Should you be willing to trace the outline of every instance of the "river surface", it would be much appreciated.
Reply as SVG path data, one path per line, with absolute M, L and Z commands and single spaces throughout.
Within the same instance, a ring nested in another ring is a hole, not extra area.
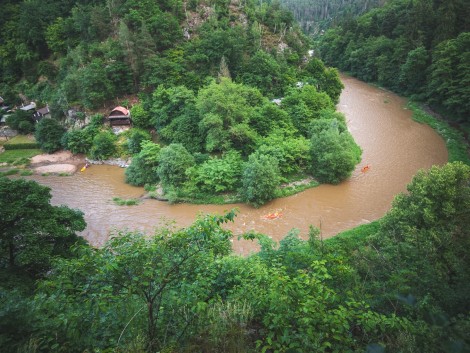
M 307 237 L 309 225 L 313 225 L 321 228 L 323 238 L 331 237 L 339 232 L 381 218 L 390 208 L 394 196 L 406 190 L 406 186 L 419 169 L 445 164 L 447 160 L 447 151 L 443 139 L 429 127 L 412 121 L 410 111 L 405 108 L 406 101 L 392 93 L 366 84 L 348 76 L 340 76 L 345 86 L 337 109 L 345 114 L 349 130 L 363 150 L 362 161 L 357 167 L 350 179 L 338 185 L 322 185 L 290 197 L 275 200 L 257 209 L 242 204 L 224 205 L 200 205 L 180 204 L 174 205 L 154 200 L 144 200 L 137 206 L 116 206 L 112 200 L 114 196 L 125 199 L 141 197 L 144 192 L 143 188 L 130 186 L 124 183 L 124 168 L 96 164 L 84 172 L 67 177 L 51 176 L 35 176 L 31 178 L 52 188 L 52 204 L 62 204 L 83 210 L 88 227 L 81 233 L 92 245 L 101 246 L 116 229 L 142 230 L 150 235 L 158 225 L 174 223 L 177 227 L 190 225 L 199 213 L 221 213 L 236 207 L 240 211 L 234 223 L 228 226 L 236 235 L 252 230 L 266 234 L 279 241 L 293 228 L 299 228 L 302 237 Z M 247 241 L 239 241 L 235 239 L 232 245 L 236 253 L 246 254 L 257 250 L 257 245 Z M 282 217 L 270 220 L 262 216 L 279 211 Z M 371 168 L 366 172 L 360 171 L 366 164 Z

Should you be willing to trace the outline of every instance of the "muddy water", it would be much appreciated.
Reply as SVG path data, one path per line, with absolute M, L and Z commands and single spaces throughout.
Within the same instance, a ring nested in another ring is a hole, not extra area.
M 337 108 L 346 114 L 349 130 L 363 150 L 363 159 L 349 180 L 337 186 L 322 185 L 291 197 L 275 200 L 257 210 L 244 205 L 170 205 L 164 202 L 147 200 L 136 206 L 118 206 L 112 201 L 113 197 L 130 198 L 141 197 L 144 189 L 130 186 L 124 183 L 124 170 L 118 167 L 104 166 L 93 166 L 85 171 L 70 177 L 36 176 L 35 180 L 52 188 L 53 203 L 80 209 L 84 212 L 88 227 L 82 234 L 91 244 L 99 246 L 105 242 L 112 230 L 124 228 L 142 230 L 150 234 L 157 225 L 174 222 L 178 226 L 187 226 L 193 221 L 198 213 L 221 213 L 234 207 L 239 208 L 240 212 L 234 224 L 228 226 L 237 234 L 253 229 L 279 240 L 292 228 L 300 228 L 301 234 L 306 235 L 309 225 L 321 226 L 322 233 L 325 238 L 347 229 L 382 217 L 391 205 L 394 195 L 406 190 L 406 186 L 419 169 L 446 163 L 447 153 L 444 142 L 431 128 L 411 121 L 411 112 L 404 108 L 406 101 L 389 92 L 369 86 L 353 78 L 341 76 L 345 87 Z M 233 245 L 236 252 L 245 254 L 258 248 L 250 242 L 235 240 Z M 277 211 L 282 212 L 282 218 L 267 220 L 262 216 Z M 368 164 L 371 169 L 364 173 L 360 169 Z

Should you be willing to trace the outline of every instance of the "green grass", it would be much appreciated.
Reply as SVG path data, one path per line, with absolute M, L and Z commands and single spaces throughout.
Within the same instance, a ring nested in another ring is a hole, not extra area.
M 20 173 L 20 176 L 29 176 L 34 174 L 32 170 L 26 169 L 24 171 L 23 169 Z
M 461 132 L 453 128 L 446 122 L 430 115 L 426 113 L 415 103 L 410 102 L 408 106 L 413 112 L 413 120 L 429 125 L 432 128 L 444 139 L 448 152 L 448 156 L 449 162 L 460 161 L 470 166 L 470 158 L 468 152 L 468 146 Z
M 122 206 L 127 205 L 125 206 L 130 206 L 139 204 L 139 200 L 137 199 L 123 199 L 118 197 L 114 197 L 113 200 L 117 205 Z
M 380 220 L 377 220 L 370 223 L 361 225 L 351 229 L 339 233 L 335 236 L 324 241 L 325 244 L 328 248 L 337 250 L 340 252 L 344 252 L 344 256 L 348 256 L 352 250 L 365 246 L 369 237 L 375 234 L 379 231 L 380 225 Z
M 43 152 L 39 149 L 21 149 L 19 150 L 7 150 L 0 154 L 0 163 L 6 163 L 15 165 L 22 164 L 28 164 L 30 158 Z
M 70 176 L 71 176 L 71 174 L 64 172 L 62 172 L 57 175 L 63 177 Z
M 20 172 L 19 169 L 11 169 L 1 172 L 0 173 L 0 177 L 12 175 L 15 175 L 19 173 Z
M 35 138 L 31 135 L 18 135 L 4 142 L 10 144 L 15 144 L 32 143 L 36 142 Z

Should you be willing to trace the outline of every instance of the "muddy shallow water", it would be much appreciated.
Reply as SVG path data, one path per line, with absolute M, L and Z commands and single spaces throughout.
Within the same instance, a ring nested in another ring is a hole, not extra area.
M 444 141 L 428 126 L 419 124 L 411 120 L 411 112 L 405 108 L 406 101 L 390 92 L 373 87 L 347 76 L 341 76 L 345 86 L 337 108 L 346 115 L 349 130 L 363 150 L 362 160 L 349 180 L 335 186 L 323 185 L 290 197 L 275 200 L 258 209 L 239 204 L 229 205 L 196 205 L 182 204 L 174 205 L 154 200 L 143 200 L 138 206 L 118 206 L 112 201 L 112 197 L 131 198 L 139 197 L 144 193 L 143 188 L 133 187 L 124 183 L 124 169 L 112 166 L 95 165 L 83 172 L 70 177 L 48 176 L 29 177 L 52 188 L 52 204 L 62 204 L 83 210 L 88 227 L 82 234 L 92 245 L 100 246 L 108 239 L 110 230 L 123 228 L 143 230 L 149 233 L 160 224 L 174 221 L 177 226 L 186 226 L 192 223 L 198 213 L 221 213 L 237 206 L 240 212 L 234 223 L 228 226 L 236 235 L 252 229 L 270 236 L 278 241 L 292 228 L 299 228 L 303 236 L 307 234 L 309 225 L 321 226 L 323 237 L 327 238 L 347 229 L 382 217 L 388 210 L 395 195 L 406 190 L 406 186 L 419 169 L 447 163 L 447 153 Z M 234 251 L 245 254 L 258 249 L 252 242 L 234 240 Z M 270 220 L 262 216 L 279 211 L 283 217 Z M 371 168 L 366 172 L 360 171 L 366 164 Z

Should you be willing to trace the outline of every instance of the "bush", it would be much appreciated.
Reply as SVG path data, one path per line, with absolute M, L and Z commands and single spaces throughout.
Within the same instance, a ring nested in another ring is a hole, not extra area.
M 180 186 L 183 182 L 187 180 L 186 170 L 195 164 L 194 157 L 180 144 L 171 144 L 168 146 L 163 148 L 160 152 L 158 159 L 157 173 L 164 187 L 164 188 Z
M 258 207 L 274 198 L 275 196 L 276 189 L 280 182 L 280 173 L 277 159 L 271 156 L 258 153 L 250 155 L 243 171 L 242 182 L 242 188 L 240 189 L 240 193 L 244 201 L 256 207 Z
M 242 160 L 239 153 L 234 151 L 230 151 L 221 158 L 211 158 L 198 167 L 194 167 L 194 182 L 200 191 L 211 193 L 218 193 L 228 191 L 236 190 L 240 183 L 242 171 Z
M 19 109 L 14 112 L 14 113 L 7 117 L 6 122 L 9 127 L 17 131 L 22 134 L 28 134 L 34 132 L 34 125 L 31 112 L 26 112 Z
M 155 168 L 158 166 L 158 158 L 160 151 L 160 146 L 150 141 L 143 141 L 140 152 L 132 158 L 132 162 L 125 172 L 126 178 L 126 182 L 132 185 L 141 186 L 148 184 L 154 184 L 158 182 L 159 178 Z
M 116 151 L 116 147 L 115 142 L 117 141 L 117 137 L 110 131 L 104 131 L 99 133 L 95 136 L 93 140 L 93 144 L 90 153 L 90 158 L 95 159 L 101 160 L 106 159 L 112 156 Z
M 35 135 L 36 140 L 39 144 L 41 149 L 48 153 L 52 153 L 62 148 L 61 140 L 65 132 L 65 128 L 59 124 L 56 120 L 44 118 L 37 125 Z
M 141 146 L 142 142 L 146 140 L 150 140 L 151 138 L 150 134 L 146 131 L 141 129 L 132 129 L 130 132 L 127 144 L 129 153 L 134 154 L 139 153 L 141 150 Z
M 362 152 L 360 148 L 354 141 L 350 133 L 346 130 L 341 132 L 340 124 L 336 119 L 330 120 L 320 119 L 312 124 L 311 150 L 312 162 L 312 170 L 313 176 L 321 182 L 328 183 L 337 184 L 350 176 L 356 165 L 361 159 Z
M 13 144 L 9 143 L 4 144 L 3 146 L 5 150 L 16 150 L 31 149 L 35 149 L 39 147 L 38 143 L 32 142 L 30 143 L 17 143 Z
M 84 153 L 88 153 L 93 145 L 93 139 L 95 135 L 95 130 L 92 128 L 86 127 L 88 128 L 77 130 L 71 130 L 65 133 L 62 138 L 62 143 L 65 149 L 70 150 L 73 154 Z

